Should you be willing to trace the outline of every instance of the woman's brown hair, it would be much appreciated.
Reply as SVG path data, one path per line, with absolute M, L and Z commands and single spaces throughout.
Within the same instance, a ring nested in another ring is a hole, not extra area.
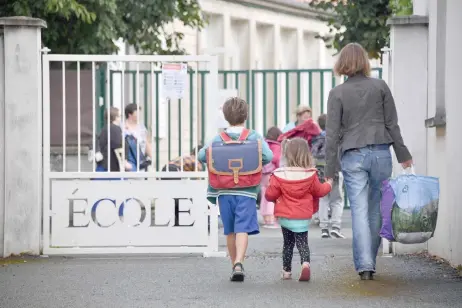
M 266 139 L 270 140 L 277 141 L 279 136 L 283 133 L 282 132 L 279 128 L 274 126 L 269 129 L 266 135 Z
M 313 161 L 309 147 L 308 142 L 304 139 L 296 137 L 298 138 L 288 139 L 284 140 L 282 146 L 284 155 L 286 162 L 287 167 L 292 167 L 313 168 Z
M 336 75 L 340 76 L 342 75 L 350 77 L 359 74 L 370 76 L 371 69 L 370 64 L 367 53 L 361 45 L 357 43 L 348 43 L 341 51 L 339 57 L 334 67 L 334 71 Z

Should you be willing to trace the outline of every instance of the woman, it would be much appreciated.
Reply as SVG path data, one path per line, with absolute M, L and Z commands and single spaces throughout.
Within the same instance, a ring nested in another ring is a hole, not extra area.
M 128 149 L 125 145 L 125 162 L 123 162 L 122 153 L 123 144 L 122 146 L 123 138 L 122 131 L 120 127 L 120 116 L 119 109 L 112 106 L 109 110 L 109 117 L 110 125 L 105 124 L 99 136 L 98 140 L 100 152 L 102 159 L 98 162 L 96 170 L 98 172 L 103 172 L 110 171 L 115 172 L 120 171 L 129 170 L 133 167 L 127 162 L 126 158 L 128 155 Z M 104 119 L 106 123 L 108 119 L 107 110 L 105 110 Z M 111 149 L 108 151 L 108 145 Z M 108 158 L 108 152 L 109 154 L 110 158 Z
M 404 169 L 412 166 L 412 157 L 403 141 L 398 123 L 396 107 L 390 90 L 384 81 L 370 77 L 370 66 L 366 51 L 358 43 L 350 43 L 342 49 L 334 70 L 337 75 L 343 75 L 348 77 L 346 82 L 329 91 L 326 132 L 326 162 L 325 177 L 332 179 L 338 170 L 338 161 L 340 153 L 340 161 L 351 209 L 353 229 L 353 254 L 355 267 L 362 280 L 372 280 L 376 269 L 376 258 L 381 241 L 379 234 L 381 226 L 380 203 L 382 181 L 390 177 L 392 172 L 392 159 L 389 147 L 392 145 L 398 160 Z

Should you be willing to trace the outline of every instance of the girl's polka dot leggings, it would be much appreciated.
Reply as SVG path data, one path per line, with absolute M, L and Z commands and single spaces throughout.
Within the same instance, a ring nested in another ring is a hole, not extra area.
M 300 259 L 302 265 L 305 262 L 310 262 L 310 250 L 308 244 L 308 232 L 301 232 L 299 233 L 293 232 L 283 227 L 281 227 L 283 235 L 284 242 L 283 247 L 283 270 L 287 272 L 291 272 L 293 255 L 294 246 L 296 245 L 300 255 L 301 261 Z

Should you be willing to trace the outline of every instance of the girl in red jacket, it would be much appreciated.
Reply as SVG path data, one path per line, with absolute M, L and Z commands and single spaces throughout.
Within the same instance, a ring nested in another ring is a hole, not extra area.
M 296 245 L 300 255 L 302 267 L 299 281 L 310 281 L 310 252 L 308 244 L 308 229 L 312 215 L 318 211 L 319 207 L 319 198 L 323 197 L 331 191 L 332 181 L 328 181 L 324 183 L 320 183 L 317 175 L 317 171 L 314 167 L 307 140 L 300 138 L 294 138 L 289 140 L 285 140 L 282 145 L 284 158 L 286 162 L 286 166 L 275 170 L 270 179 L 270 183 L 266 191 L 265 196 L 267 200 L 275 202 L 274 216 L 278 218 L 282 230 L 284 242 L 283 251 L 283 266 L 282 279 L 291 279 L 291 271 L 294 245 Z
M 265 223 L 263 227 L 270 228 L 280 228 L 274 218 L 274 203 L 269 201 L 265 197 L 265 192 L 269 184 L 269 180 L 271 175 L 279 166 L 281 155 L 281 144 L 277 141 L 278 137 L 283 133 L 278 127 L 271 127 L 268 131 L 265 139 L 273 153 L 273 158 L 272 162 L 268 164 L 263 167 L 263 174 L 261 182 L 261 193 L 260 212 L 264 219 Z

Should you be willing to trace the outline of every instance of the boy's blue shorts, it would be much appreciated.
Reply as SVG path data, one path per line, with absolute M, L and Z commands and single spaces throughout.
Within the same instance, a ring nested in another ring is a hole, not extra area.
M 250 197 L 235 195 L 220 195 L 218 198 L 218 202 L 221 218 L 224 228 L 224 234 L 227 235 L 231 233 L 247 233 L 250 235 L 259 234 L 259 229 L 256 204 L 256 199 Z

